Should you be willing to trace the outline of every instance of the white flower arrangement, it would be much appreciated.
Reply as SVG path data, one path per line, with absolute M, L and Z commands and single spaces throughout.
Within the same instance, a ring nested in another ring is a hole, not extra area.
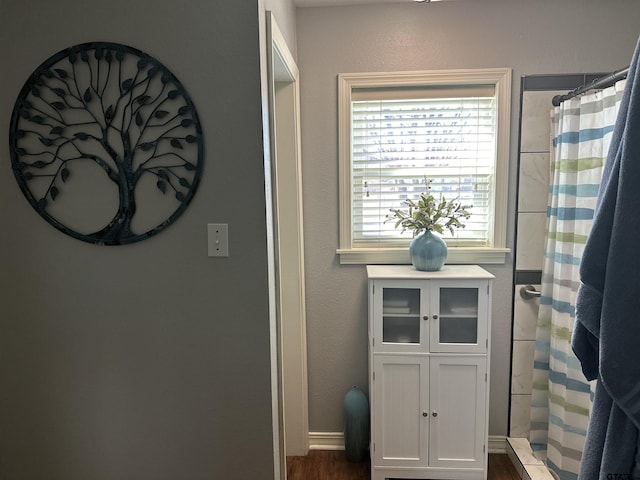
M 460 219 L 469 219 L 471 214 L 466 210 L 472 207 L 463 205 L 455 200 L 448 202 L 442 194 L 437 200 L 431 192 L 431 179 L 425 179 L 426 192 L 422 193 L 418 201 L 407 199 L 402 202 L 409 209 L 390 209 L 391 215 L 387 215 L 387 221 L 396 220 L 395 228 L 402 227 L 402 233 L 406 230 L 413 230 L 414 237 L 424 230 L 435 231 L 441 235 L 447 228 L 453 236 L 455 228 L 464 228 L 465 226 Z

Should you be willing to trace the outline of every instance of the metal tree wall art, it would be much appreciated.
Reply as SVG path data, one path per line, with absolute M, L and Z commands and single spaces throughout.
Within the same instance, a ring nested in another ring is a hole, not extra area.
M 59 230 L 80 240 L 105 245 L 127 244 L 145 239 L 172 223 L 186 208 L 197 189 L 203 166 L 203 145 L 202 132 L 195 107 L 182 85 L 169 70 L 152 57 L 134 48 L 114 43 L 97 42 L 73 46 L 54 55 L 37 68 L 25 84 L 16 101 L 11 121 L 10 144 L 12 167 L 20 188 L 37 212 Z

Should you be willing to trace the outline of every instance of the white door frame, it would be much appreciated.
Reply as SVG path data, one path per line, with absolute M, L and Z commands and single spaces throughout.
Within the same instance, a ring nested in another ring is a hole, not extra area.
M 272 358 L 272 373 L 277 375 L 279 383 L 277 403 L 279 412 L 280 446 L 284 445 L 285 456 L 307 454 L 309 447 L 307 358 L 304 253 L 300 138 L 299 73 L 294 59 L 270 11 L 266 11 L 266 15 L 271 167 L 273 186 L 273 218 L 275 238 L 276 293 L 276 333 L 278 345 L 276 359 Z

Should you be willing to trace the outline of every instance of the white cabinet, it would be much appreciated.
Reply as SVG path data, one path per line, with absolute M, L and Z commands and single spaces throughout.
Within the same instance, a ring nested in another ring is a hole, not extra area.
M 487 459 L 488 365 L 492 275 L 478 266 L 448 266 L 437 272 L 420 272 L 408 266 L 368 266 L 369 290 L 369 324 L 372 480 L 395 479 L 445 479 L 477 480 L 486 478 Z

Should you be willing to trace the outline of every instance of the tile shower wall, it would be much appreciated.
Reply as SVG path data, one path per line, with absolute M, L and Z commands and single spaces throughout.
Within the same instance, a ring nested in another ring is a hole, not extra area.
M 550 181 L 550 116 L 553 96 L 568 92 L 582 85 L 587 85 L 604 74 L 563 74 L 557 75 L 533 75 L 522 78 L 517 222 L 515 259 L 512 364 L 509 438 L 507 442 L 507 451 L 522 480 L 554 480 L 545 465 L 532 454 L 528 439 L 530 428 L 530 410 L 535 342 L 539 304 L 539 298 L 526 299 L 521 296 L 521 289 L 531 285 L 539 292 L 543 266 L 548 188 Z
M 582 85 L 586 85 L 603 76 L 603 72 L 585 74 L 533 75 L 522 77 L 522 95 L 520 125 L 520 139 L 516 249 L 515 255 L 513 339 L 512 352 L 511 401 L 509 436 L 513 438 L 528 438 L 530 427 L 530 406 L 532 385 L 533 363 L 539 302 L 538 298 L 526 300 L 519 294 L 522 288 L 530 284 L 539 292 L 542 272 L 546 226 L 546 214 L 550 167 L 550 116 L 553 96 L 564 94 Z
M 552 99 L 555 95 L 566 93 L 566 89 L 560 91 L 524 91 L 522 97 L 520 155 L 518 202 L 514 312 L 511 390 L 510 437 L 521 438 L 528 438 L 533 365 L 533 356 L 535 344 L 537 316 L 539 304 L 539 298 L 525 300 L 520 294 L 520 289 L 531 283 L 539 292 L 545 240 L 547 196 L 549 182 L 550 160 L 550 114 Z

